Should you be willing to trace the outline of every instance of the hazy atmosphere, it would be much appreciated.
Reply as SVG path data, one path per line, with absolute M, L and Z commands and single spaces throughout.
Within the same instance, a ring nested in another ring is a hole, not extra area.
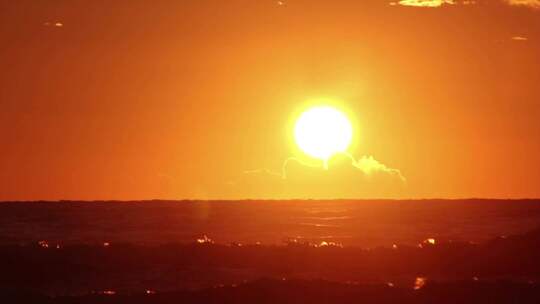
M 309 1 L 305 0 L 263 1 L 150 1 L 20 0 L 0 2 L 0 83 L 1 200 L 114 199 L 371 198 L 461 198 L 466 197 L 519 198 L 540 196 L 540 122 L 540 70 L 537 65 L 540 52 L 540 1 L 510 1 L 411 0 L 399 1 Z M 294 121 L 304 108 L 322 102 L 336 106 L 348 115 L 353 131 L 347 157 L 336 156 L 329 159 L 327 171 L 299 150 L 292 135 Z

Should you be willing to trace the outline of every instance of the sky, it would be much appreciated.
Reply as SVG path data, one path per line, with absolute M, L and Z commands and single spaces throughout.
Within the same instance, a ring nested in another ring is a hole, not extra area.
M 253 0 L 115 1 L 96 0 L 0 1 L 0 200 L 80 200 L 303 198 L 511 198 L 540 197 L 540 0 L 453 1 L 449 0 L 359 1 Z M 299 152 L 291 136 L 292 123 L 300 110 L 321 99 L 344 110 L 351 119 L 355 130 L 349 157 L 338 156 L 330 160 L 327 171 Z

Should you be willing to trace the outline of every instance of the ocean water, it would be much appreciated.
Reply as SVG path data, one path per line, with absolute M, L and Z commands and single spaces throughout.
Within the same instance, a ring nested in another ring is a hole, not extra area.
M 0 202 L 0 244 L 28 244 L 44 240 L 51 243 L 68 244 L 86 243 L 93 244 L 106 242 L 148 244 L 177 243 L 193 242 L 205 235 L 217 243 L 247 243 L 280 244 L 291 241 L 319 243 L 324 241 L 341 243 L 345 246 L 375 247 L 396 244 L 414 245 L 428 238 L 443 240 L 482 242 L 495 237 L 522 233 L 540 227 L 540 200 L 421 200 L 411 201 L 399 200 L 351 201 L 347 200 L 331 201 L 308 200 L 304 201 L 157 201 L 123 202 Z

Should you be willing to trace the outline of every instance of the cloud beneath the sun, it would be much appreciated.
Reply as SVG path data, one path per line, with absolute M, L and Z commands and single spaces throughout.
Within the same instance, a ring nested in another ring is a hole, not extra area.
M 347 198 L 392 198 L 402 196 L 406 185 L 406 180 L 402 173 L 397 169 L 392 168 L 378 161 L 372 156 L 365 156 L 355 159 L 349 155 L 343 154 L 332 158 L 329 162 L 327 170 L 321 164 L 315 165 L 306 163 L 295 158 L 290 158 L 285 161 L 281 170 L 260 169 L 244 171 L 242 175 L 228 184 L 231 188 L 235 188 L 240 193 L 244 193 L 253 198 L 312 198 L 316 199 Z
M 351 158 L 353 166 L 358 169 L 362 171 L 366 176 L 370 176 L 374 174 L 385 174 L 389 175 L 393 177 L 398 177 L 401 181 L 406 182 L 406 179 L 398 169 L 390 168 L 373 158 L 373 156 L 363 156 L 357 160 Z

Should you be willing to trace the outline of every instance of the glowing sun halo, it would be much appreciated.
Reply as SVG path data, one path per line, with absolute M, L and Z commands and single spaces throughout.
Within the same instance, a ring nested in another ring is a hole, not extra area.
M 305 153 L 310 156 L 324 161 L 326 166 L 326 161 L 336 153 L 345 152 L 351 143 L 352 135 L 352 127 L 348 118 L 341 112 L 333 107 L 325 106 L 317 106 L 304 111 L 297 120 L 294 129 L 294 135 L 295 141 L 299 148 Z

